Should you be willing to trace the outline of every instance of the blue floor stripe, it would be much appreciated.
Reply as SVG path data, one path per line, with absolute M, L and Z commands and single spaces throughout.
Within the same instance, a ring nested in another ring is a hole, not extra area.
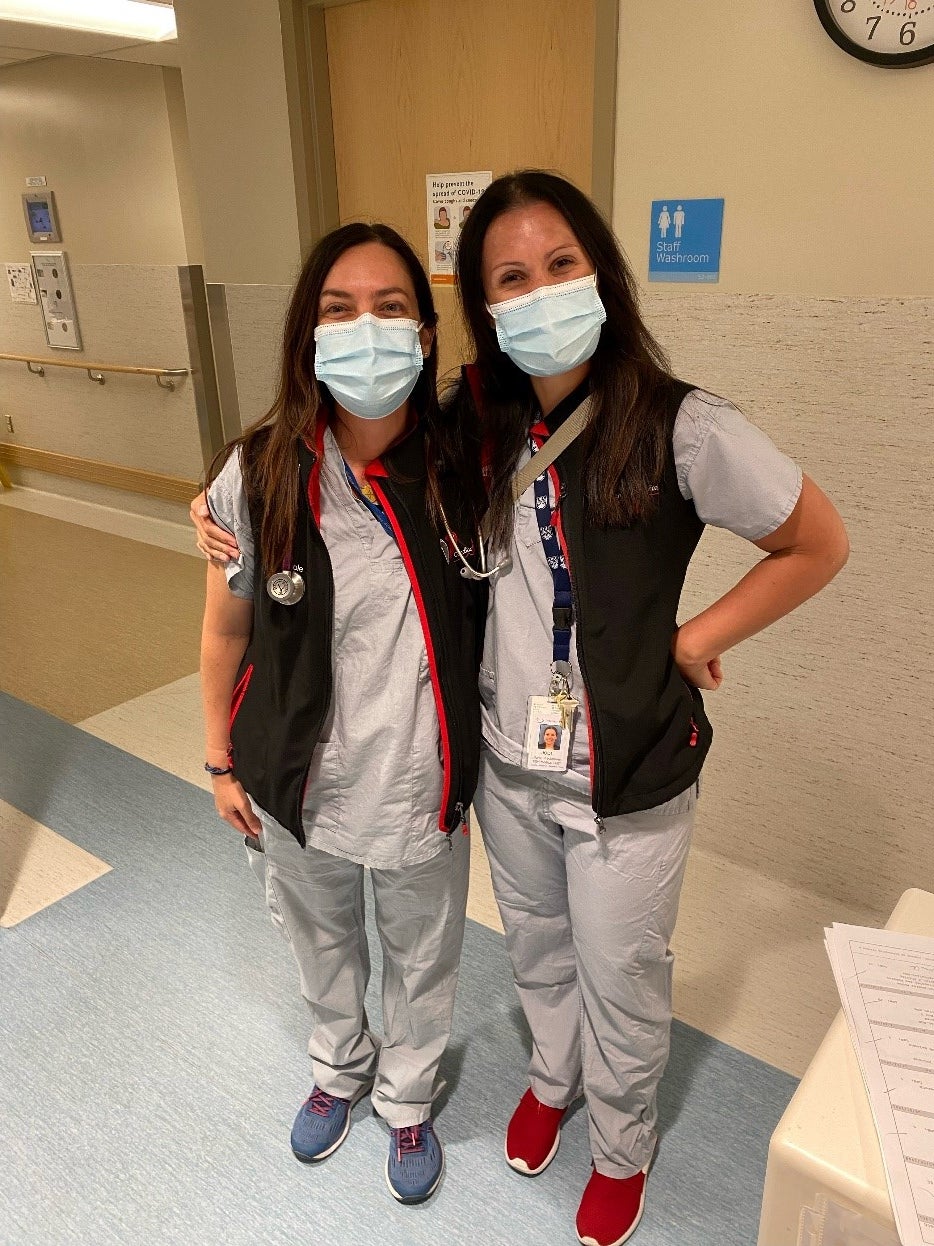
M 61 1243 L 214 1245 L 414 1246 L 441 1241 L 518 1246 L 574 1242 L 573 1219 L 589 1166 L 585 1112 L 577 1110 L 566 1125 L 556 1162 L 535 1181 L 516 1175 L 502 1162 L 502 1133 L 509 1111 L 523 1090 L 527 1040 L 499 934 L 468 922 L 454 1035 L 442 1069 L 447 1082 L 437 1125 L 448 1151 L 448 1172 L 439 1194 L 423 1207 L 401 1208 L 390 1198 L 381 1178 L 389 1136 L 363 1103 L 357 1107 L 349 1140 L 333 1158 L 311 1169 L 295 1162 L 287 1149 L 290 1120 L 309 1087 L 306 1016 L 288 950 L 273 930 L 235 838 L 216 818 L 209 794 L 35 709 L 0 693 L 0 797 L 113 865 L 113 871 L 13 929 L 0 931 L 0 1145 L 4 1159 L 0 1195 L 0 1241 L 6 1246 L 57 1246 Z M 768 1139 L 795 1086 L 793 1078 L 683 1025 L 674 1025 L 671 1064 L 660 1094 L 662 1137 L 637 1246 L 751 1246 L 755 1239 Z M 373 942 L 374 981 L 379 982 L 379 946 Z M 375 994 L 369 1014 L 379 1024 Z

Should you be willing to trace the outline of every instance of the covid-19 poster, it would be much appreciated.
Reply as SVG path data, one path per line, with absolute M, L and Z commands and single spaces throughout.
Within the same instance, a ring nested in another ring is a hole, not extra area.
M 475 171 L 471 172 L 444 174 L 430 174 L 426 177 L 428 247 L 430 280 L 433 285 L 453 285 L 457 247 L 460 231 L 479 195 L 492 181 L 492 171 Z

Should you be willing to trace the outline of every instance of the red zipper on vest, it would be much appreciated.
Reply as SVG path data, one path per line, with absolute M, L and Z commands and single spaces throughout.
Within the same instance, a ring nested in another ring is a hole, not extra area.
M 229 730 L 233 727 L 234 721 L 238 713 L 251 679 L 254 668 L 254 664 L 250 663 L 234 688 L 231 700 L 231 706 L 229 722 Z
M 314 446 L 305 438 L 305 446 L 309 451 L 312 459 L 307 488 L 307 498 L 312 517 L 320 538 L 320 473 L 324 455 L 324 438 L 327 422 L 322 416 L 316 424 Z M 317 739 L 304 771 L 298 803 L 297 820 L 303 828 L 303 813 L 312 764 Z M 332 649 L 333 631 L 333 577 L 330 577 L 328 598 L 331 617 L 330 638 L 328 644 L 328 666 L 329 678 L 333 681 L 332 667 L 333 659 Z M 315 732 L 319 732 L 324 718 Z
M 376 494 L 389 520 L 404 562 L 413 593 L 423 633 L 441 735 L 444 775 L 439 824 L 439 828 L 445 835 L 449 833 L 444 821 L 450 793 L 452 770 L 451 748 L 446 714 L 443 702 L 435 651 L 421 590 L 403 533 L 384 491 L 371 474 L 374 464 L 364 474 Z M 386 473 L 378 464 L 377 470 Z

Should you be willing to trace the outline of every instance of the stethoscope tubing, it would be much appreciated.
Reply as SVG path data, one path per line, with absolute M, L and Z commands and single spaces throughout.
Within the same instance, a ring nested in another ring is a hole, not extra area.
M 480 566 L 479 570 L 471 565 L 456 539 L 452 531 L 443 507 L 439 501 L 438 506 L 444 528 L 452 549 L 462 565 L 459 573 L 465 578 L 481 582 L 485 580 L 491 581 L 499 574 L 511 568 L 511 559 L 508 557 L 491 569 L 487 571 L 486 546 L 482 533 L 478 531 L 477 536 L 477 545 L 479 554 Z

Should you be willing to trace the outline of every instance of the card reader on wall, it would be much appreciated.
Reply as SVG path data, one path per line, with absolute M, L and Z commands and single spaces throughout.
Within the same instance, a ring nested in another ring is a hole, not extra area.
M 22 198 L 29 239 L 31 243 L 61 242 L 62 240 L 53 191 L 43 190 L 44 191 L 24 193 Z
M 47 340 L 50 347 L 81 350 L 81 341 L 72 289 L 64 251 L 51 252 L 32 252 L 31 257 L 41 304 Z

